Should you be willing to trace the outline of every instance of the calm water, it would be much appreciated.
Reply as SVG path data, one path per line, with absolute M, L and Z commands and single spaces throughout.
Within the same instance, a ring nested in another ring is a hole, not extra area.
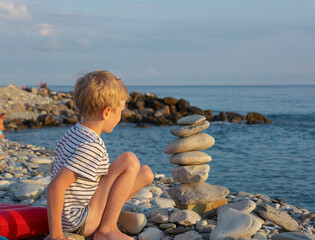
M 315 86 L 192 86 L 177 87 L 161 86 L 147 86 L 143 87 L 131 86 L 128 91 L 149 92 L 154 93 L 161 97 L 171 96 L 177 98 L 185 98 L 193 105 L 205 109 L 211 109 L 215 112 L 226 111 L 232 111 L 245 114 L 252 111 L 260 112 L 272 120 L 274 124 L 266 125 L 255 125 L 222 123 L 218 122 L 214 123 L 205 131 L 216 139 L 216 144 L 211 148 L 205 151 L 214 158 L 210 164 L 209 183 L 226 186 L 231 192 L 244 191 L 269 195 L 274 198 L 280 198 L 292 204 L 315 211 L 315 152 L 314 148 L 315 140 Z M 103 134 L 102 136 L 112 160 L 124 151 L 132 151 L 137 154 L 141 162 L 150 165 L 154 172 L 164 173 L 169 177 L 173 166 L 168 161 L 169 156 L 163 153 L 164 145 L 176 138 L 169 133 L 170 127 L 152 127 L 144 129 L 136 128 L 134 124 L 119 124 L 111 134 Z M 54 149 L 57 142 L 67 128 L 47 128 L 35 130 L 25 130 L 18 132 L 7 132 L 6 137 L 11 140 L 43 146 L 49 149 Z M 52 87 L 52 90 L 70 91 L 72 87 Z

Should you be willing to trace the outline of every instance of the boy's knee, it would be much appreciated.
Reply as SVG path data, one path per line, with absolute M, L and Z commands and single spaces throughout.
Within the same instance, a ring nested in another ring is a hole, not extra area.
M 153 182 L 154 178 L 154 175 L 151 169 L 148 165 L 143 165 L 142 167 L 141 165 L 142 171 L 143 171 L 148 184 L 151 184 L 149 183 Z
M 126 164 L 126 167 L 129 169 L 134 169 L 139 171 L 140 167 L 140 162 L 136 155 L 134 153 L 130 152 L 126 152 L 122 154 L 121 157 L 123 157 L 124 161 L 123 159 L 124 164 Z

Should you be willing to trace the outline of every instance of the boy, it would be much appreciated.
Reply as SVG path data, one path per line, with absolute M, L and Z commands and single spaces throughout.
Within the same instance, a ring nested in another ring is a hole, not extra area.
M 89 236 L 94 234 L 93 239 L 131 240 L 134 239 L 120 232 L 117 227 L 117 223 L 120 212 L 125 202 L 144 187 L 152 182 L 154 178 L 152 171 L 147 165 L 141 166 L 137 157 L 131 152 L 122 153 L 114 162 L 110 164 L 104 143 L 100 137 L 101 132 L 110 133 L 120 120 L 122 111 L 125 107 L 125 103 L 128 97 L 128 90 L 120 79 L 109 72 L 102 70 L 87 74 L 76 81 L 73 94 L 76 107 L 81 116 L 81 121 L 67 131 L 57 144 L 55 160 L 52 169 L 52 180 L 47 189 L 47 201 L 50 236 L 53 240 L 66 239 L 62 232 L 70 232 Z

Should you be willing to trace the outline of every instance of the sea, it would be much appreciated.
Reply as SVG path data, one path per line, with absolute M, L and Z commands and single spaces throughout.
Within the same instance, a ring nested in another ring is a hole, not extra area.
M 293 205 L 315 211 L 315 85 L 308 86 L 127 86 L 130 92 L 134 91 L 142 93 L 154 93 L 160 98 L 168 97 L 183 98 L 190 102 L 191 106 L 196 106 L 204 110 L 212 109 L 216 114 L 222 111 L 238 112 L 245 115 L 249 112 L 256 112 L 261 113 L 272 120 L 272 124 L 263 124 L 251 125 L 244 123 L 211 122 L 210 127 L 204 131 L 215 138 L 215 146 L 203 151 L 211 156 L 209 177 L 206 182 L 227 187 L 231 193 L 242 191 L 267 195 L 274 199 L 276 198 Z M 163 149 L 168 143 L 176 138 L 170 132 L 171 126 L 152 126 L 148 128 L 138 128 L 136 124 L 128 123 L 120 123 L 111 134 L 101 134 L 106 145 L 111 161 L 124 151 L 132 151 L 137 155 L 141 163 L 149 165 L 153 171 L 159 174 L 164 174 L 169 177 L 174 166 L 169 161 L 169 155 L 163 153 Z M 5 133 L 6 138 L 25 144 L 32 144 L 50 149 L 55 149 L 57 142 L 69 127 L 51 127 L 53 128 L 31 129 Z M 72 86 L 49 86 L 52 91 L 72 91 Z

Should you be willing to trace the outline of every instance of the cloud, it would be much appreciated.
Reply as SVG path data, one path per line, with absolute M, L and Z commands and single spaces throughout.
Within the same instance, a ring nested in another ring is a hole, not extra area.
M 27 19 L 29 16 L 28 10 L 26 6 L 27 5 L 19 4 L 21 5 L 17 5 L 13 3 L 8 1 L 4 1 L 0 0 L 0 18 L 12 19 L 19 20 Z
M 37 25 L 39 29 L 39 34 L 42 36 L 53 36 L 54 34 L 54 27 L 53 25 L 48 23 L 43 23 L 45 24 L 39 24 Z
M 50 52 L 53 51 L 57 51 L 61 49 L 59 41 L 53 40 L 51 41 L 47 41 L 43 42 L 40 44 L 34 47 L 34 49 L 36 49 L 42 51 Z

